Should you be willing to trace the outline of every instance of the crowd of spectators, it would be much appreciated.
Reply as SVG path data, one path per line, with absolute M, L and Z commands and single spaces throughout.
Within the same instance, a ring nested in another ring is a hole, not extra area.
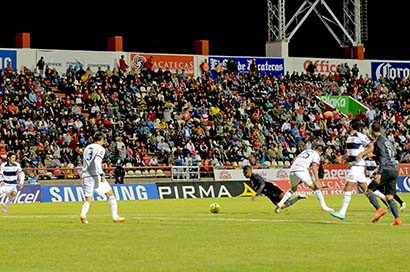
M 0 125 L 1 143 L 7 151 L 15 151 L 23 168 L 81 167 L 82 149 L 93 140 L 92 135 L 97 131 L 104 130 L 108 135 L 107 151 L 105 161 L 107 166 L 115 167 L 118 163 L 136 166 L 165 165 L 209 165 L 218 166 L 245 163 L 256 165 L 277 161 L 291 161 L 296 152 L 319 141 L 328 147 L 324 156 L 326 163 L 345 163 L 343 158 L 348 121 L 353 116 L 344 116 L 336 111 L 328 112 L 317 97 L 324 95 L 350 95 L 368 107 L 368 112 L 360 112 L 356 117 L 362 120 L 365 134 L 369 123 L 376 119 L 382 120 L 388 136 L 399 149 L 398 161 L 410 162 L 410 137 L 408 130 L 410 123 L 410 80 L 406 78 L 382 78 L 375 80 L 346 68 L 344 64 L 339 72 L 327 74 L 307 73 L 287 73 L 279 78 L 253 70 L 248 73 L 239 73 L 226 69 L 215 78 L 207 71 L 195 78 L 178 71 L 144 69 L 138 74 L 127 67 L 99 70 L 95 73 L 84 67 L 69 67 L 65 74 L 58 74 L 56 70 L 46 64 L 41 75 L 35 68 L 32 72 L 26 67 L 16 72 L 9 67 L 0 72 Z

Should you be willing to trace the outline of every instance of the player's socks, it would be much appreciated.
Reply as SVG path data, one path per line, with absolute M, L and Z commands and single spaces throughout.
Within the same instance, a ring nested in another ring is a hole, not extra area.
M 285 202 L 292 196 L 293 192 L 294 191 L 291 190 L 287 191 L 283 197 L 277 205 L 280 208 L 282 208 Z
M 390 210 L 392 213 L 394 217 L 394 218 L 398 218 L 399 216 L 398 208 L 394 199 L 392 199 L 388 201 L 390 209 Z
M 299 200 L 301 199 L 299 197 L 295 197 L 290 199 L 289 199 L 284 203 L 284 207 L 289 207 L 294 204 Z
M 115 196 L 110 196 L 108 199 L 110 206 L 112 214 L 112 218 L 114 219 L 118 217 L 118 207 L 117 202 Z
M 400 204 L 398 205 L 402 206 L 404 201 L 397 195 L 394 195 L 394 200 L 395 200 Z
M 376 210 L 380 208 L 380 206 L 377 200 L 376 194 L 373 193 L 375 192 L 371 192 L 367 194 L 367 199 L 368 197 L 369 201 Z
M 351 191 L 346 191 L 345 190 L 344 195 L 342 206 L 339 212 L 341 213 L 339 214 L 345 215 L 346 213 L 351 199 L 352 193 Z
M 86 218 L 88 212 L 90 207 L 90 203 L 86 201 L 85 201 L 82 206 L 81 212 L 80 216 L 84 218 Z
M 315 190 L 317 191 L 314 191 L 316 197 L 319 201 L 320 204 L 322 208 L 322 210 L 328 211 L 329 209 L 326 204 L 324 199 L 323 194 L 320 190 Z

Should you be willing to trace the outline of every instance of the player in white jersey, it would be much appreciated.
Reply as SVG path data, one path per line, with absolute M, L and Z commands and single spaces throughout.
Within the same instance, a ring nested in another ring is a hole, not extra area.
M 7 155 L 7 161 L 0 165 L 0 197 L 5 196 L 4 201 L 2 205 L 2 212 L 5 213 L 7 212 L 7 204 L 12 203 L 17 195 L 17 181 L 19 187 L 22 188 L 24 184 L 25 175 L 20 165 L 16 160 L 16 154 L 13 152 L 9 152 Z
M 346 141 L 346 150 L 347 162 L 349 162 L 349 170 L 347 175 L 346 182 L 344 188 L 344 196 L 341 209 L 335 212 L 331 212 L 331 215 L 339 219 L 343 220 L 345 219 L 347 210 L 350 203 L 353 187 L 355 183 L 361 188 L 363 192 L 366 192 L 368 183 L 366 176 L 366 164 L 363 158 L 356 160 L 356 158 L 360 153 L 364 151 L 367 146 L 371 143 L 371 139 L 359 131 L 361 124 L 360 120 L 354 119 L 350 121 L 349 130 L 349 135 Z
M 110 185 L 106 179 L 102 165 L 102 161 L 105 154 L 105 148 L 102 146 L 105 141 L 104 133 L 98 132 L 94 136 L 94 143 L 87 146 L 84 151 L 83 156 L 83 166 L 82 170 L 83 188 L 84 194 L 86 199 L 81 209 L 80 220 L 83 224 L 88 224 L 87 215 L 88 211 L 93 200 L 93 194 L 96 193 L 101 196 L 106 195 L 110 205 L 113 221 L 119 223 L 125 221 L 125 218 L 119 216 L 117 210 L 117 202 Z
M 322 193 L 320 189 L 321 187 L 319 177 L 319 168 L 321 161 L 320 155 L 323 153 L 324 147 L 321 145 L 316 145 L 315 149 L 308 149 L 301 152 L 295 159 L 292 164 L 290 168 L 290 181 L 291 189 L 287 191 L 281 200 L 277 205 L 276 212 L 280 212 L 281 209 L 284 204 L 297 190 L 298 185 L 302 182 L 309 186 L 314 192 L 316 197 L 319 201 L 323 211 L 330 212 L 335 211 L 328 207 L 325 201 Z M 313 181 L 310 171 L 311 169 L 313 173 L 314 180 Z

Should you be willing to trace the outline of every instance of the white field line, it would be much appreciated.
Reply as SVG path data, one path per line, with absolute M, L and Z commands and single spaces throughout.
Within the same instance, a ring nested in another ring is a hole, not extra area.
M 367 222 L 359 222 L 343 221 L 335 219 L 336 220 L 321 220 L 299 219 L 280 219 L 246 218 L 234 218 L 220 217 L 222 214 L 207 215 L 209 214 L 186 214 L 186 217 L 180 217 L 184 214 L 173 215 L 165 214 L 145 215 L 139 214 L 126 214 L 127 222 L 134 220 L 145 220 L 150 221 L 154 220 L 163 221 L 214 221 L 225 222 L 266 223 L 276 223 L 319 224 L 329 224 L 352 225 L 375 225 L 375 223 Z M 0 216 L 0 218 L 27 219 L 74 219 L 78 219 L 78 215 L 61 215 L 51 214 L 49 215 L 6 215 Z M 109 215 L 90 214 L 88 218 L 98 218 L 109 217 Z M 390 225 L 390 220 L 387 222 L 378 222 L 377 225 Z M 191 217 L 193 216 L 201 216 L 199 217 Z M 407 226 L 406 222 L 403 226 Z

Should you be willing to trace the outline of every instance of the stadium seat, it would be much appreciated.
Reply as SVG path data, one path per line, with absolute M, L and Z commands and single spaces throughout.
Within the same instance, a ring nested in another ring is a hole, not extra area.
M 132 168 L 133 166 L 131 162 L 127 162 L 125 166 L 125 168 Z
M 286 167 L 290 167 L 291 163 L 289 161 L 285 161 L 284 164 Z
M 132 170 L 128 170 L 126 173 L 126 177 L 131 177 L 135 176 L 135 172 Z
M 278 166 L 278 164 L 276 160 L 272 160 L 271 163 L 272 166 Z
M 134 172 L 136 177 L 142 176 L 142 174 L 141 170 L 135 170 L 135 172 Z
M 161 176 L 165 176 L 165 174 L 164 174 L 162 169 L 157 169 L 156 174 L 156 176 L 160 177 Z
M 266 166 L 271 166 L 271 162 L 269 161 L 265 161 L 263 164 Z
M 156 171 L 154 169 L 150 169 L 152 170 L 149 170 L 149 176 L 156 176 Z
M 279 161 L 278 160 L 277 165 L 281 167 L 284 166 L 284 162 L 283 161 Z

